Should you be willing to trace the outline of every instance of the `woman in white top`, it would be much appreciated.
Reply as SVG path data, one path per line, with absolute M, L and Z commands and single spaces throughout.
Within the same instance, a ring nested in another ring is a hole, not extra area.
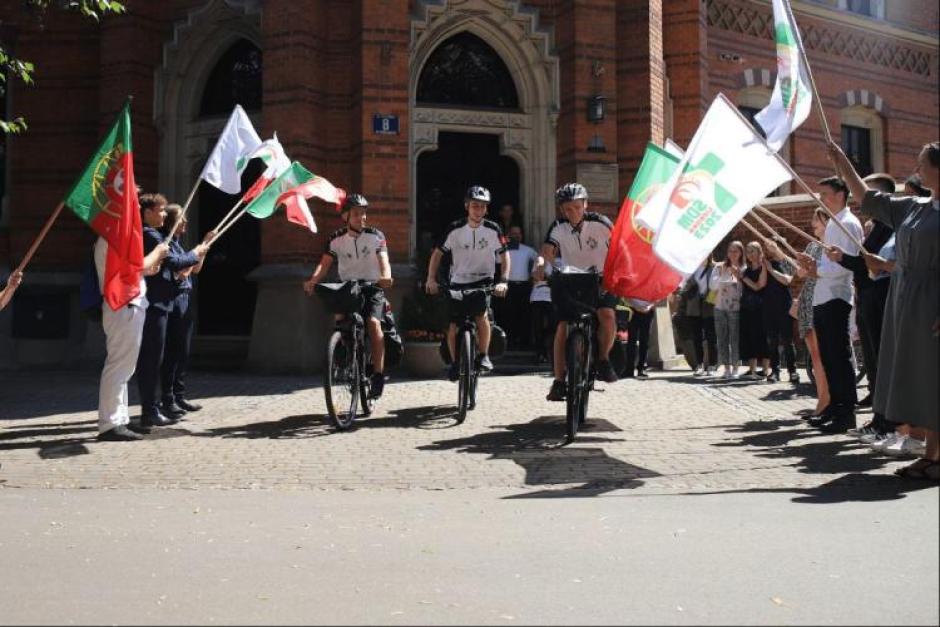
M 728 246 L 725 259 L 714 267 L 710 283 L 717 289 L 717 296 L 715 301 L 714 316 L 716 330 L 718 361 L 723 367 L 722 378 L 734 378 L 738 377 L 739 349 L 739 317 L 742 288 L 741 278 L 744 264 L 744 247 L 741 241 L 732 241 Z

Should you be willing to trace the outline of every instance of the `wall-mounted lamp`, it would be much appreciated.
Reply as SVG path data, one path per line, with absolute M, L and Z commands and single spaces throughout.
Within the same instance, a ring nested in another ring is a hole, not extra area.
M 589 98 L 587 109 L 587 118 L 589 122 L 598 123 L 604 120 L 606 111 L 606 97 L 601 95 L 594 95 Z

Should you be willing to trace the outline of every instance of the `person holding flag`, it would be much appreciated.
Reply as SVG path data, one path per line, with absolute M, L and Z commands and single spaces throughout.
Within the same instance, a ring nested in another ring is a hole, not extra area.
M 190 252 L 181 254 L 170 250 L 169 244 L 164 242 L 166 236 L 158 230 L 163 227 L 167 214 L 166 210 L 167 200 L 162 194 L 144 194 L 140 199 L 140 211 L 146 225 L 143 229 L 144 249 L 148 253 L 163 245 L 168 250 L 158 271 L 147 277 L 146 281 L 149 298 L 142 338 L 142 343 L 137 362 L 137 380 L 141 405 L 141 427 L 165 426 L 173 423 L 181 414 L 167 415 L 159 410 L 157 395 L 157 387 L 165 349 L 168 319 L 173 307 L 176 294 L 174 274 L 200 263 L 208 251 L 215 232 L 207 233 L 205 239 Z
M 340 281 L 361 281 L 375 282 L 375 286 L 363 286 L 365 305 L 362 313 L 370 340 L 373 371 L 371 377 L 371 393 L 373 398 L 380 398 L 384 387 L 384 335 L 381 325 L 386 303 L 384 289 L 393 285 L 385 235 L 374 227 L 366 226 L 368 201 L 362 194 L 349 194 L 340 210 L 347 226 L 336 231 L 331 235 L 328 249 L 316 267 L 313 274 L 303 285 L 306 295 L 312 295 L 315 285 L 325 278 L 336 261 Z

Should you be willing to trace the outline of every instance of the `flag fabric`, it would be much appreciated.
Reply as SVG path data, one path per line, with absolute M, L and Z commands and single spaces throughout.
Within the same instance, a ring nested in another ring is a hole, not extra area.
M 791 133 L 803 123 L 810 113 L 812 98 L 808 69 L 802 61 L 801 51 L 802 43 L 788 0 L 772 0 L 773 8 L 777 63 L 777 77 L 770 103 L 754 117 L 766 134 L 767 142 L 775 151 L 779 151 Z
M 307 203 L 307 199 L 315 197 L 334 204 L 338 211 L 346 198 L 346 191 L 336 187 L 325 178 L 315 175 L 312 179 L 288 190 L 278 198 L 277 203 L 285 206 L 286 216 L 289 221 L 309 229 L 312 233 L 317 233 L 317 228 L 314 219 Z
M 280 197 L 286 192 L 314 178 L 313 174 L 304 168 L 299 162 L 294 161 L 289 168 L 280 175 L 246 206 L 245 211 L 259 219 L 264 219 L 272 216 L 280 203 Z
M 247 191 L 243 194 L 242 203 L 248 203 L 256 197 L 274 180 L 282 174 L 292 165 L 277 137 L 275 132 L 272 139 L 266 140 L 253 151 L 239 162 L 238 167 L 239 176 L 242 173 L 251 159 L 258 158 L 265 162 L 266 168 Z
M 652 249 L 653 232 L 637 223 L 636 215 L 643 206 L 675 172 L 682 154 L 674 144 L 667 151 L 649 143 L 628 194 L 623 203 L 612 233 L 603 275 L 604 287 L 606 291 L 625 298 L 654 303 L 666 297 L 678 287 L 684 277 L 657 258 Z M 673 155 L 673 151 L 678 151 L 678 156 Z
M 685 155 L 670 178 L 651 198 L 637 217 L 638 222 L 654 231 L 653 249 L 657 257 L 680 273 L 691 274 L 735 225 L 768 193 L 791 178 L 788 170 L 780 163 L 779 158 L 756 133 L 728 99 L 720 93 L 710 106 Z
M 65 204 L 108 243 L 108 247 L 102 292 L 104 299 L 113 310 L 118 310 L 139 295 L 144 254 L 141 218 L 134 174 L 131 133 L 130 106 L 128 101 L 91 160 L 64 200 Z
M 241 190 L 240 175 L 250 156 L 263 144 L 246 113 L 240 105 L 236 105 L 202 171 L 200 178 L 220 190 L 229 194 L 238 194 Z

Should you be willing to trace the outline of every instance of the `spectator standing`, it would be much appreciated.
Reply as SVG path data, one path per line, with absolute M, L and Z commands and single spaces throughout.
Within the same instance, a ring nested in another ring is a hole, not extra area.
M 545 363 L 552 353 L 552 345 L 554 330 L 557 325 L 554 314 L 551 299 L 551 291 L 548 281 L 555 268 L 550 264 L 546 264 L 544 268 L 544 280 L 538 280 L 533 276 L 533 284 L 530 296 L 530 304 L 531 308 L 536 358 L 536 363 Z M 557 257 L 556 262 L 563 267 L 565 263 L 561 257 Z
M 811 417 L 818 417 L 829 406 L 830 400 L 827 380 L 820 356 L 818 340 L 813 325 L 813 296 L 815 288 L 816 279 L 807 275 L 803 267 L 798 267 L 797 272 L 805 281 L 798 296 L 796 314 L 799 336 L 803 339 L 810 357 L 812 371 L 816 389 L 817 405 Z M 826 226 L 829 220 L 828 214 L 818 207 L 813 214 L 812 227 L 815 237 L 820 241 L 824 238 Z M 810 241 L 803 251 L 817 262 L 821 259 L 824 250 L 822 245 L 815 241 Z
M 507 250 L 510 260 L 510 269 L 507 295 L 505 299 L 500 299 L 495 303 L 494 312 L 499 325 L 507 332 L 509 349 L 528 349 L 531 333 L 530 308 L 529 304 L 532 287 L 531 274 L 538 256 L 537 251 L 523 243 L 523 228 L 515 224 L 509 228 Z
M 759 242 L 753 241 L 748 243 L 745 249 L 746 266 L 741 276 L 742 290 L 739 321 L 740 327 L 740 354 L 742 361 L 748 361 L 748 372 L 742 377 L 752 380 L 758 380 L 767 376 L 770 364 L 766 333 L 764 327 L 762 291 L 767 281 L 767 271 L 763 261 L 763 250 Z M 763 369 L 759 375 L 755 369 L 758 359 L 762 361 Z
M 762 300 L 762 308 L 772 371 L 767 376 L 767 382 L 780 382 L 781 354 L 785 361 L 791 383 L 799 384 L 799 377 L 795 362 L 795 349 L 793 341 L 793 319 L 789 314 L 792 302 L 792 296 L 789 288 L 795 273 L 795 265 L 780 250 L 776 243 L 768 241 L 766 254 L 763 260 L 767 273 L 767 281 L 763 289 Z
M 625 369 L 624 377 L 628 378 L 635 377 L 641 379 L 647 379 L 647 360 L 651 325 L 655 314 L 655 303 L 641 303 L 634 301 L 630 301 L 629 306 L 632 312 L 627 328 L 628 332 L 626 348 Z
M 713 373 L 717 362 L 717 348 L 714 319 L 714 305 L 710 296 L 712 289 L 711 282 L 713 263 L 709 256 L 687 279 L 682 291 L 681 299 L 685 306 L 686 322 L 694 354 L 693 376 L 705 376 Z
M 738 364 L 740 360 L 740 309 L 745 252 L 743 244 L 736 240 L 728 244 L 725 260 L 713 267 L 711 283 L 717 291 L 714 313 L 718 363 L 723 367 L 722 378 L 736 378 L 738 374 Z

